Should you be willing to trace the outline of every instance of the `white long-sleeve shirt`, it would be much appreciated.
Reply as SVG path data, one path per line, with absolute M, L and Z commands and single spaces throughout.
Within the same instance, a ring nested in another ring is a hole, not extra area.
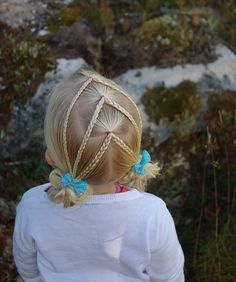
M 19 273 L 25 282 L 136 282 L 140 281 L 173 282 L 184 282 L 183 270 L 184 256 L 178 240 L 173 220 L 164 202 L 159 198 L 151 194 L 132 189 L 127 192 L 110 194 L 94 195 L 87 203 L 68 208 L 64 208 L 62 204 L 57 204 L 50 201 L 44 191 L 51 183 L 46 184 L 35 187 L 26 192 L 18 205 L 13 238 L 13 252 L 16 265 Z

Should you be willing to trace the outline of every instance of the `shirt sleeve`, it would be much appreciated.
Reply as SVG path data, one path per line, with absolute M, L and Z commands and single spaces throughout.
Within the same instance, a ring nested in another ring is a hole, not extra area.
M 31 223 L 29 219 L 29 215 L 23 208 L 19 203 L 17 210 L 13 235 L 13 253 L 14 259 L 18 272 L 22 278 L 26 282 L 42 282 L 42 281 L 37 265 L 37 256 L 34 239 L 32 238 L 30 230 L 31 230 Z
M 161 211 L 158 217 L 159 218 L 155 234 L 157 239 L 153 238 L 153 240 L 156 244 L 155 249 L 152 250 L 151 255 L 151 260 L 147 270 L 149 274 L 151 282 L 185 282 L 184 273 L 184 255 L 176 233 L 175 225 L 173 219 L 164 202 L 163 203 L 164 207 Z

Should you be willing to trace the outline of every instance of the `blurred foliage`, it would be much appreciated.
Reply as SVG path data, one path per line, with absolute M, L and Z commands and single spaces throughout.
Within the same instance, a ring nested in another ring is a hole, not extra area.
M 37 149 L 35 149 L 35 154 L 33 159 L 31 158 L 25 159 L 23 154 L 22 156 L 18 155 L 16 159 L 12 158 L 1 163 L 0 167 L 1 177 L 0 181 L 0 185 L 2 189 L 1 196 L 9 201 L 11 200 L 18 201 L 20 196 L 31 187 L 35 186 L 36 184 L 48 182 L 48 176 L 50 172 L 50 169 L 43 156 L 43 152 L 37 152 Z M 7 182 L 7 189 L 3 189 L 6 184 Z M 27 156 L 27 152 L 23 152 Z M 20 157 L 23 160 L 19 161 Z
M 114 75 L 128 68 L 141 67 L 153 64 L 165 67 L 181 63 L 206 63 L 216 59 L 215 49 L 214 48 L 217 43 L 223 41 L 232 48 L 235 48 L 235 4 L 233 0 L 221 1 L 206 0 L 194 1 L 186 0 L 170 1 L 156 0 L 116 1 L 100 0 L 102 1 L 82 1 L 74 0 L 68 7 L 58 12 L 49 23 L 49 31 L 53 33 L 60 30 L 65 26 L 70 26 L 74 23 L 80 21 L 87 23 L 91 29 L 93 34 L 100 38 L 102 43 L 98 63 L 96 55 L 93 63 L 94 67 L 100 71 L 111 73 Z M 91 55 L 83 51 L 85 59 L 91 62 Z M 110 66 L 110 60 L 115 62 L 112 70 Z
M 64 26 L 68 26 L 72 24 L 76 21 L 80 20 L 81 17 L 83 12 L 82 13 L 82 9 L 78 6 L 74 6 L 76 7 L 70 7 L 65 10 L 62 10 L 58 12 L 56 19 L 53 20 L 52 23 L 49 23 L 49 27 L 48 28 L 51 32 L 55 32 L 60 28 Z
M 201 281 L 205 282 L 210 281 L 235 281 L 236 273 L 236 259 L 235 255 L 236 247 L 236 224 L 235 219 L 233 219 L 230 226 L 228 226 L 221 230 L 216 238 L 214 232 L 213 234 L 209 234 L 209 238 L 206 240 L 201 242 L 199 249 L 199 254 L 200 260 L 198 260 L 195 269 L 198 274 L 196 278 L 192 281 Z
M 158 181 L 149 187 L 149 191 L 164 198 L 174 215 L 180 240 L 184 249 L 186 260 L 186 269 L 187 281 L 235 281 L 236 261 L 234 257 L 235 247 L 232 243 L 236 241 L 235 225 L 236 177 L 235 173 L 236 167 L 236 93 L 231 90 L 219 90 L 209 94 L 208 109 L 203 115 L 203 124 L 197 131 L 188 133 L 177 130 L 170 138 L 152 150 L 163 165 L 162 175 Z
M 34 36 L 28 33 L 26 35 L 25 32 L 19 33 L 7 27 L 2 26 L 0 33 L 1 37 L 0 56 L 0 66 L 1 64 L 0 76 L 2 80 L 1 99 L 0 108 L 1 126 L 5 125 L 8 121 L 10 112 L 9 108 L 12 101 L 18 101 L 24 103 L 29 97 L 34 95 L 38 86 L 42 80 L 45 72 L 53 68 L 55 60 L 52 54 L 46 44 L 38 42 Z
M 209 1 L 205 0 L 197 1 L 156 1 L 152 0 L 142 1 L 78 1 L 74 0 L 66 9 L 59 10 L 58 14 L 54 16 L 49 24 L 49 31 L 54 32 L 61 29 L 64 25 L 69 26 L 78 21 L 84 21 L 92 28 L 92 32 L 100 37 L 104 45 L 111 44 L 106 40 L 112 35 L 112 42 L 117 46 L 121 40 L 120 36 L 125 39 L 130 48 L 139 46 L 143 51 L 141 57 L 138 49 L 136 53 L 130 52 L 131 59 L 127 63 L 129 68 L 142 65 L 149 65 L 154 63 L 163 66 L 189 62 L 196 63 L 200 62 L 205 63 L 215 59 L 214 47 L 217 42 L 224 40 L 231 48 L 235 48 L 235 10 L 235 5 L 233 1 L 229 0 L 225 2 L 219 1 Z M 100 66 L 94 62 L 94 66 L 99 69 L 104 68 L 104 71 L 110 72 L 109 66 L 104 65 L 106 54 L 104 53 L 100 58 Z M 110 57 L 111 54 L 105 45 L 102 52 L 108 52 Z M 121 52 L 115 54 L 113 60 L 119 56 L 123 56 Z M 122 67 L 120 62 L 115 66 L 119 69 Z
M 60 10 L 55 18 L 53 18 L 49 24 L 49 31 L 54 32 L 65 26 L 69 26 L 76 22 L 80 20 L 86 20 L 93 29 L 93 32 L 97 33 L 98 32 L 102 32 L 104 28 L 113 27 L 115 22 L 114 15 L 113 11 L 110 5 L 105 1 L 103 1 L 99 4 L 93 1 L 90 3 L 83 1 L 74 1 L 68 8 L 64 10 Z

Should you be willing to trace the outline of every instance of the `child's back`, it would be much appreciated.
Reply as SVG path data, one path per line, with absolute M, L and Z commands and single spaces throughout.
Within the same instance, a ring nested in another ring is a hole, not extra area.
M 164 202 L 156 196 L 140 191 L 135 188 L 117 189 L 117 179 L 103 181 L 108 184 L 94 183 L 93 175 L 99 174 L 96 165 L 88 174 L 84 173 L 83 181 L 75 181 L 75 177 L 68 173 L 61 176 L 58 169 L 51 174 L 51 182 L 31 189 L 25 193 L 17 209 L 17 216 L 15 225 L 13 246 L 15 261 L 19 272 L 25 281 L 68 282 L 110 282 L 155 281 L 184 282 L 183 270 L 184 258 L 182 250 L 177 237 L 173 220 Z M 135 164 L 134 171 L 142 177 L 137 183 L 146 183 L 144 167 L 151 164 L 147 151 L 139 162 L 130 161 Z M 130 166 L 123 178 L 123 183 L 135 183 L 135 177 L 132 171 L 129 182 L 126 177 L 130 172 Z M 112 178 L 114 174 L 125 173 L 112 170 L 105 176 L 99 177 L 97 181 L 108 176 Z M 107 139 L 116 138 L 112 128 L 108 128 Z M 82 175 L 90 165 L 78 165 Z M 116 154 L 112 157 L 121 158 L 125 164 L 124 156 Z M 151 174 L 155 175 L 157 167 L 150 168 Z M 95 193 L 96 189 L 103 187 L 103 193 Z M 88 187 L 93 188 L 93 192 L 87 193 Z M 139 149 L 141 137 L 135 146 Z M 128 149 L 124 148 L 125 154 L 129 154 Z M 131 141 L 127 138 L 125 147 Z M 92 158 L 92 164 L 95 156 L 91 154 Z M 124 142 L 118 138 L 118 142 Z M 112 190 L 114 186 L 117 190 Z

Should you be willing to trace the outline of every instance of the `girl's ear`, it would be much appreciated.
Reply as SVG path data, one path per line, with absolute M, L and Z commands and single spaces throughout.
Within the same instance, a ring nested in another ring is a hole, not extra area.
M 49 153 L 47 149 L 46 148 L 45 155 L 45 159 L 50 166 L 54 168 L 56 167 L 54 162 Z

